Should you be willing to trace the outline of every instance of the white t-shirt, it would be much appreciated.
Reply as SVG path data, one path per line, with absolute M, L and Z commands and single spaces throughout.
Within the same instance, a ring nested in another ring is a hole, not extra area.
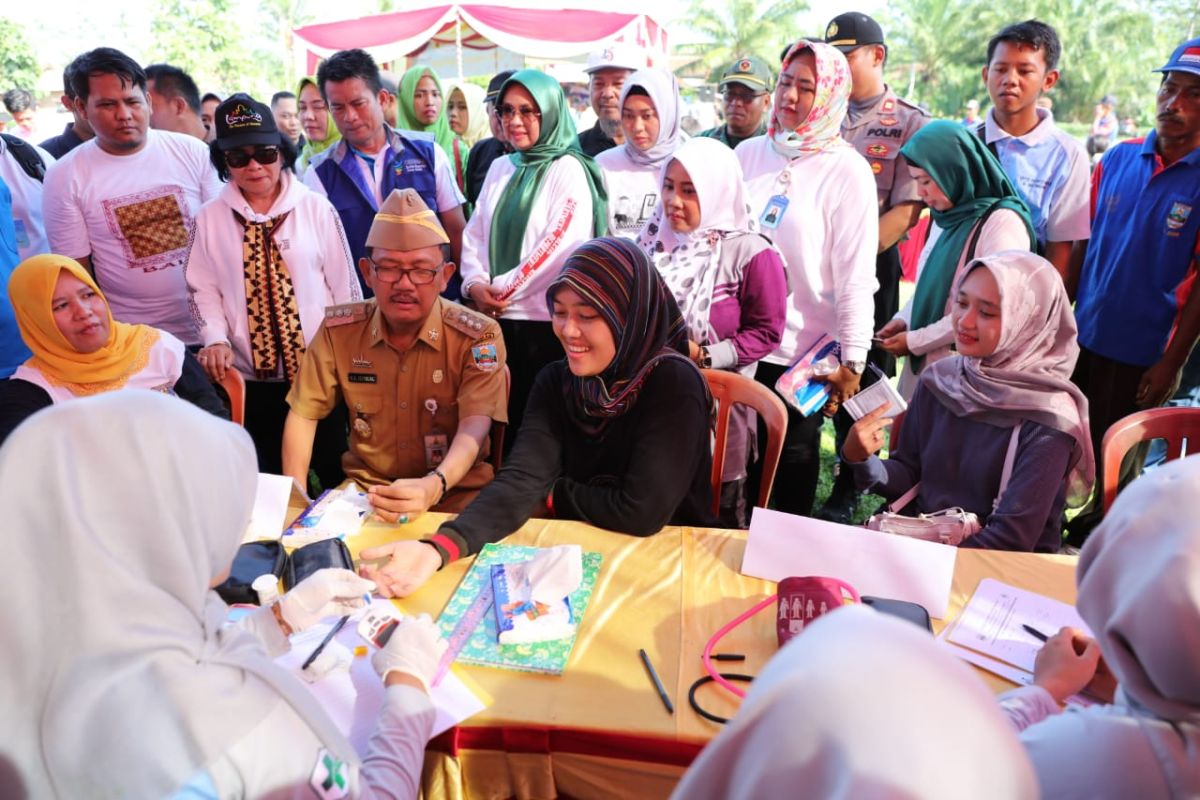
M 43 183 L 28 175 L 10 152 L 7 144 L 0 138 L 0 178 L 8 187 L 12 195 L 12 213 L 20 259 L 24 260 L 34 255 L 50 252 L 49 245 L 45 232 L 42 207 Z M 42 160 L 47 169 L 56 162 L 54 157 L 38 146 L 30 143 Z
M 557 159 L 547 170 L 531 209 L 521 246 L 521 264 L 508 272 L 490 279 L 489 249 L 492 221 L 499 200 L 516 169 L 510 158 L 502 157 L 493 161 L 480 193 L 475 211 L 464 230 L 462 253 L 463 295 L 476 283 L 490 283 L 510 304 L 502 316 L 508 319 L 549 322 L 550 316 L 545 297 L 545 290 L 558 274 L 569 255 L 582 243 L 592 238 L 593 226 L 592 200 L 584 168 L 575 157 L 564 156 Z
M 219 195 L 222 186 L 211 163 L 207 146 L 195 137 L 149 129 L 143 149 L 131 155 L 113 155 L 102 150 L 94 138 L 71 151 L 47 172 L 43 198 L 45 226 L 52 252 L 76 258 L 91 256 L 93 271 L 117 321 L 151 325 L 168 331 L 190 345 L 200 342 L 190 311 L 184 269 L 195 228 L 195 217 L 201 205 Z
M 622 145 L 602 152 L 594 159 L 601 169 L 608 196 L 608 235 L 635 240 L 647 219 L 651 216 L 658 204 L 660 191 L 659 168 L 640 165 L 629 158 L 626 149 L 629 145 Z
M 785 258 L 791 291 L 784 334 L 779 348 L 762 361 L 788 366 L 823 334 L 834 336 L 841 344 L 843 361 L 863 361 L 870 346 L 873 326 L 874 294 L 878 287 L 875 270 L 878 241 L 878 208 L 875 179 L 866 160 L 849 146 L 821 152 L 790 160 L 776 152 L 765 135 L 746 140 L 734 150 L 742 166 L 752 212 L 758 218 L 770 217 L 777 227 L 764 224 L 761 232 L 773 240 Z M 791 175 L 786 184 L 786 208 L 771 200 L 785 190 L 784 169 Z

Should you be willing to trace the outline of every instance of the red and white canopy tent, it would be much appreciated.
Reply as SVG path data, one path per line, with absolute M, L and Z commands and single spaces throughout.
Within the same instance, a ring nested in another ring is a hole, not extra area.
M 303 74 L 313 74 L 320 60 L 341 49 L 362 48 L 381 64 L 417 54 L 430 45 L 457 45 L 460 73 L 463 49 L 484 50 L 499 47 L 537 59 L 563 59 L 585 54 L 617 41 L 632 44 L 646 51 L 650 65 L 668 65 L 667 30 L 648 15 L 573 8 L 544 8 L 473 4 L 439 4 L 426 7 L 347 20 L 305 26 L 294 30 L 294 49 Z

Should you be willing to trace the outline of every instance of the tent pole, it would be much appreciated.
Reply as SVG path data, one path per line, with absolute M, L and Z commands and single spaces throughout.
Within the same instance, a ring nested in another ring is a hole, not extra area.
M 461 28 L 462 20 L 457 6 L 455 6 L 455 21 L 456 35 L 455 39 L 456 47 L 457 77 L 460 84 L 463 82 L 463 50 Z

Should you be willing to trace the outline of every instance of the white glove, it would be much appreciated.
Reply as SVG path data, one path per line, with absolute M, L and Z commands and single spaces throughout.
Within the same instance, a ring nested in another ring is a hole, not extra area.
M 326 568 L 317 571 L 303 580 L 284 595 L 279 602 L 279 609 L 283 618 L 294 631 L 300 631 L 308 628 L 327 617 L 348 615 L 366 606 L 368 602 L 364 595 L 369 595 L 375 588 L 375 584 L 346 569 Z
M 428 694 L 440 661 L 449 646 L 427 613 L 417 617 L 406 617 L 401 620 L 385 646 L 373 655 L 372 664 L 381 678 L 386 680 L 389 673 L 394 671 L 408 674 L 420 681 Z

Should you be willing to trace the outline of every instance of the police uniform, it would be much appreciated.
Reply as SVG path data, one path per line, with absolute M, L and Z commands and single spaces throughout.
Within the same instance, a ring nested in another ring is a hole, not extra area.
M 292 411 L 307 419 L 322 419 L 334 410 L 339 396 L 345 399 L 350 424 L 350 445 L 342 460 L 346 476 L 365 485 L 385 484 L 399 478 L 421 478 L 440 463 L 456 433 L 460 417 L 483 415 L 502 423 L 507 421 L 506 353 L 497 321 L 438 297 L 411 349 L 400 353 L 387 341 L 383 318 L 374 300 L 328 307 L 324 323 L 311 342 L 287 399 Z M 437 508 L 442 511 L 460 490 L 478 490 L 493 476 L 486 443 L 476 463 Z

